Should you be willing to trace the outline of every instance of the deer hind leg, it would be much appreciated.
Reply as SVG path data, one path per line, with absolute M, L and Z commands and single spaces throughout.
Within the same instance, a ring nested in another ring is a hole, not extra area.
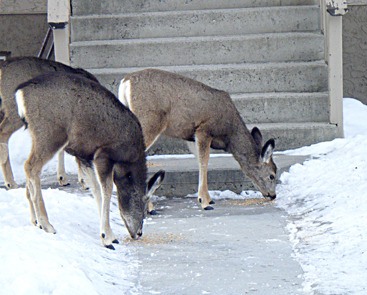
M 102 207 L 101 201 L 102 197 L 101 196 L 101 188 L 99 183 L 97 179 L 91 163 L 89 163 L 81 159 L 77 158 L 76 159 L 78 166 L 78 172 L 79 170 L 82 175 L 83 173 L 83 181 L 87 186 L 91 188 L 91 191 L 96 202 L 98 211 L 99 218 L 101 218 L 101 205 Z
M 65 170 L 65 156 L 64 149 L 63 149 L 58 152 L 58 160 L 57 175 L 57 179 L 59 183 L 60 186 L 68 186 L 69 184 L 69 182 L 68 182 Z
M 214 208 L 210 205 L 215 203 L 211 199 L 208 190 L 207 177 L 208 165 L 210 154 L 210 150 L 211 138 L 204 133 L 197 131 L 195 135 L 196 137 L 196 146 L 198 151 L 199 173 L 198 199 L 201 204 L 201 207 L 205 210 L 213 210 Z
M 141 116 L 140 121 L 142 128 L 144 136 L 146 151 L 154 144 L 162 133 L 166 130 L 167 126 L 167 122 L 164 114 L 152 113 L 149 117 L 145 116 Z M 148 213 L 152 215 L 156 215 L 157 213 L 149 195 L 148 208 Z
M 26 176 L 27 180 L 26 187 L 26 194 L 28 201 L 29 199 L 30 206 L 31 222 L 35 225 L 49 233 L 56 233 L 55 229 L 49 222 L 44 202 L 42 195 L 40 179 L 40 174 L 43 166 L 52 156 L 44 158 L 40 155 L 33 153 L 33 147 L 31 153 L 24 166 Z
M 95 171 L 96 179 L 100 186 L 102 199 L 101 197 L 100 216 L 100 233 L 102 242 L 105 247 L 113 250 L 115 249 L 112 243 L 119 243 L 114 234 L 111 228 L 110 223 L 110 205 L 113 186 L 113 176 L 112 178 L 113 165 L 108 158 L 101 156 L 97 156 L 94 160 L 94 167 Z
M 0 111 L 0 116 L 3 116 L 2 120 L 0 124 L 0 164 L 4 178 L 5 185 L 7 189 L 13 189 L 18 187 L 17 183 L 15 182 L 13 174 L 9 157 L 9 153 L 8 142 L 11 135 L 22 126 L 18 117 L 17 120 L 9 120 L 5 115 L 3 111 Z
M 78 169 L 78 181 L 81 186 L 83 190 L 88 190 L 91 185 L 92 185 L 91 182 L 88 170 L 86 168 L 81 159 L 75 158 L 77 163 Z M 94 173 L 93 170 L 92 172 Z

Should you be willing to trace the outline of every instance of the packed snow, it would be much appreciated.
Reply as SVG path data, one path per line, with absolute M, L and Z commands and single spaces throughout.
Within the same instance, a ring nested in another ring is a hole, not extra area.
M 305 273 L 304 289 L 312 294 L 367 294 L 367 288 L 366 276 L 367 270 L 367 202 L 367 160 L 366 155 L 367 133 L 367 107 L 358 101 L 351 99 L 344 99 L 344 124 L 345 138 L 318 144 L 285 153 L 293 155 L 311 155 L 309 160 L 302 164 L 297 164 L 291 167 L 289 173 L 283 173 L 280 178 L 282 183 L 278 188 L 277 205 L 290 213 L 288 227 L 294 248 L 295 256 L 300 263 Z
M 344 118 L 345 138 L 285 152 L 292 155 L 310 155 L 306 163 L 293 165 L 289 172 L 280 175 L 281 184 L 277 186 L 277 199 L 275 204 L 287 212 L 289 237 L 294 249 L 294 255 L 304 270 L 304 289 L 307 294 L 366 294 L 367 252 L 367 204 L 364 199 L 367 195 L 367 162 L 365 154 L 367 139 L 367 107 L 354 99 L 344 99 Z M 51 222 L 57 231 L 56 235 L 47 234 L 30 224 L 29 211 L 24 188 L 8 191 L 0 188 L 0 276 L 1 294 L 59 294 L 139 294 L 139 286 L 135 285 L 139 263 L 133 250 L 129 245 L 119 244 L 114 251 L 103 248 L 98 237 L 99 224 L 96 204 L 88 193 L 68 193 L 60 189 L 44 189 L 43 193 Z M 11 160 L 16 181 L 24 187 L 25 179 L 23 169 L 23 164 L 29 153 L 31 142 L 27 131 L 19 130 L 10 140 Z M 111 225 L 121 242 L 129 235 L 124 228 L 116 206 L 116 199 L 113 200 Z M 213 198 L 237 198 L 258 197 L 256 192 L 243 192 L 240 196 L 230 191 L 211 192 Z M 56 159 L 52 159 L 44 169 L 44 175 L 54 175 L 56 171 Z M 77 169 L 72 157 L 66 156 L 67 173 L 76 174 Z M 0 176 L 0 184 L 3 184 L 2 174 Z

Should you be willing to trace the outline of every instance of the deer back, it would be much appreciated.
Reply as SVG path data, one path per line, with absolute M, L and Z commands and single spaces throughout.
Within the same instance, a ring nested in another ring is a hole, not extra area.
M 159 117 L 161 122 L 166 125 L 163 134 L 173 137 L 192 140 L 197 129 L 205 129 L 212 137 L 221 136 L 230 133 L 233 127 L 233 117 L 239 115 L 227 92 L 215 89 L 195 80 L 176 74 L 165 71 L 154 69 L 145 70 L 126 75 L 119 89 L 119 99 L 123 101 L 137 116 L 142 121 L 143 131 L 146 125 L 152 125 L 151 121 L 153 116 Z
M 8 116 L 15 115 L 17 110 L 14 98 L 14 92 L 18 85 L 38 76 L 50 72 L 61 72 L 78 74 L 94 81 L 98 82 L 98 80 L 90 73 L 82 69 L 77 69 L 52 60 L 47 60 L 35 57 L 15 57 L 7 60 L 0 66 L 0 85 L 1 109 L 5 110 Z

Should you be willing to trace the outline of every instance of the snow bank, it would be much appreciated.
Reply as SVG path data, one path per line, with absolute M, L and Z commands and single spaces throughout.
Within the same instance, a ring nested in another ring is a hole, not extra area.
M 289 213 L 289 219 L 288 228 L 296 257 L 305 272 L 305 290 L 313 294 L 366 294 L 367 285 L 364 278 L 367 270 L 367 226 L 367 159 L 365 154 L 367 141 L 367 119 L 367 108 L 358 101 L 345 98 L 344 103 L 345 131 L 346 139 L 337 139 L 331 142 L 322 143 L 292 151 L 288 151 L 287 154 L 311 154 L 313 159 L 306 162 L 302 165 L 294 165 L 288 173 L 283 173 L 281 177 L 282 184 L 277 187 L 277 205 Z

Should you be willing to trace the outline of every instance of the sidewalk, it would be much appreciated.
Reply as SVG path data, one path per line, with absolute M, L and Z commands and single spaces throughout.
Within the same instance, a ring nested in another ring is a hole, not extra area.
M 292 257 L 292 251 L 285 228 L 286 217 L 284 212 L 274 207 L 273 202 L 267 202 L 256 205 L 246 205 L 244 201 L 226 200 L 216 201 L 215 210 L 209 211 L 200 210 L 195 198 L 168 198 L 156 203 L 159 215 L 148 218 L 144 226 L 143 238 L 138 241 L 131 242 L 129 246 L 134 250 L 139 262 L 138 279 L 134 286 L 139 286 L 140 294 L 165 294 L 186 295 L 201 294 L 236 295 L 245 294 L 268 295 L 301 295 L 302 273 L 301 267 Z
M 207 211 L 201 210 L 195 197 L 182 197 L 197 191 L 197 164 L 195 158 L 149 158 L 149 173 L 162 169 L 166 170 L 166 177 L 161 189 L 156 192 L 158 199 L 155 204 L 158 215 L 148 217 L 144 225 L 144 233 L 139 241 L 131 241 L 129 237 L 120 242 L 128 245 L 132 259 L 137 266 L 135 280 L 130 282 L 132 287 L 130 294 L 194 295 L 199 294 L 234 295 L 248 294 L 265 295 L 302 295 L 302 270 L 299 264 L 293 259 L 292 250 L 286 229 L 286 213 L 275 207 L 274 202 L 264 198 L 247 200 L 216 199 L 215 210 Z M 231 190 L 239 192 L 251 188 L 233 158 L 226 156 L 222 157 L 214 156 L 209 163 L 209 190 Z M 277 155 L 275 159 L 280 173 L 288 169 L 292 164 L 305 161 L 305 157 L 292 157 Z M 72 175 L 70 180 L 72 184 L 63 190 L 80 193 L 80 188 L 76 183 L 76 176 Z M 54 181 L 54 176 L 48 176 L 42 182 L 46 188 Z M 119 217 L 114 223 L 123 224 Z M 118 210 L 114 203 L 111 210 Z
M 202 211 L 194 198 L 178 198 L 197 191 L 197 164 L 195 158 L 157 158 L 150 160 L 150 171 L 166 170 L 166 177 L 161 189 L 157 194 L 172 197 L 155 202 L 159 215 L 148 218 L 145 224 L 143 240 L 131 243 L 139 259 L 139 279 L 136 283 L 140 288 L 142 294 L 220 294 L 293 295 L 302 294 L 302 268 L 292 257 L 292 250 L 286 230 L 286 213 L 275 207 L 273 202 L 257 199 L 254 205 L 241 200 L 217 200 L 212 211 Z M 228 189 L 237 192 L 253 187 L 244 177 L 237 162 L 230 156 L 215 156 L 209 160 L 209 190 L 224 190 Z M 277 154 L 274 158 L 281 173 L 297 162 L 303 162 L 306 157 L 292 157 Z

